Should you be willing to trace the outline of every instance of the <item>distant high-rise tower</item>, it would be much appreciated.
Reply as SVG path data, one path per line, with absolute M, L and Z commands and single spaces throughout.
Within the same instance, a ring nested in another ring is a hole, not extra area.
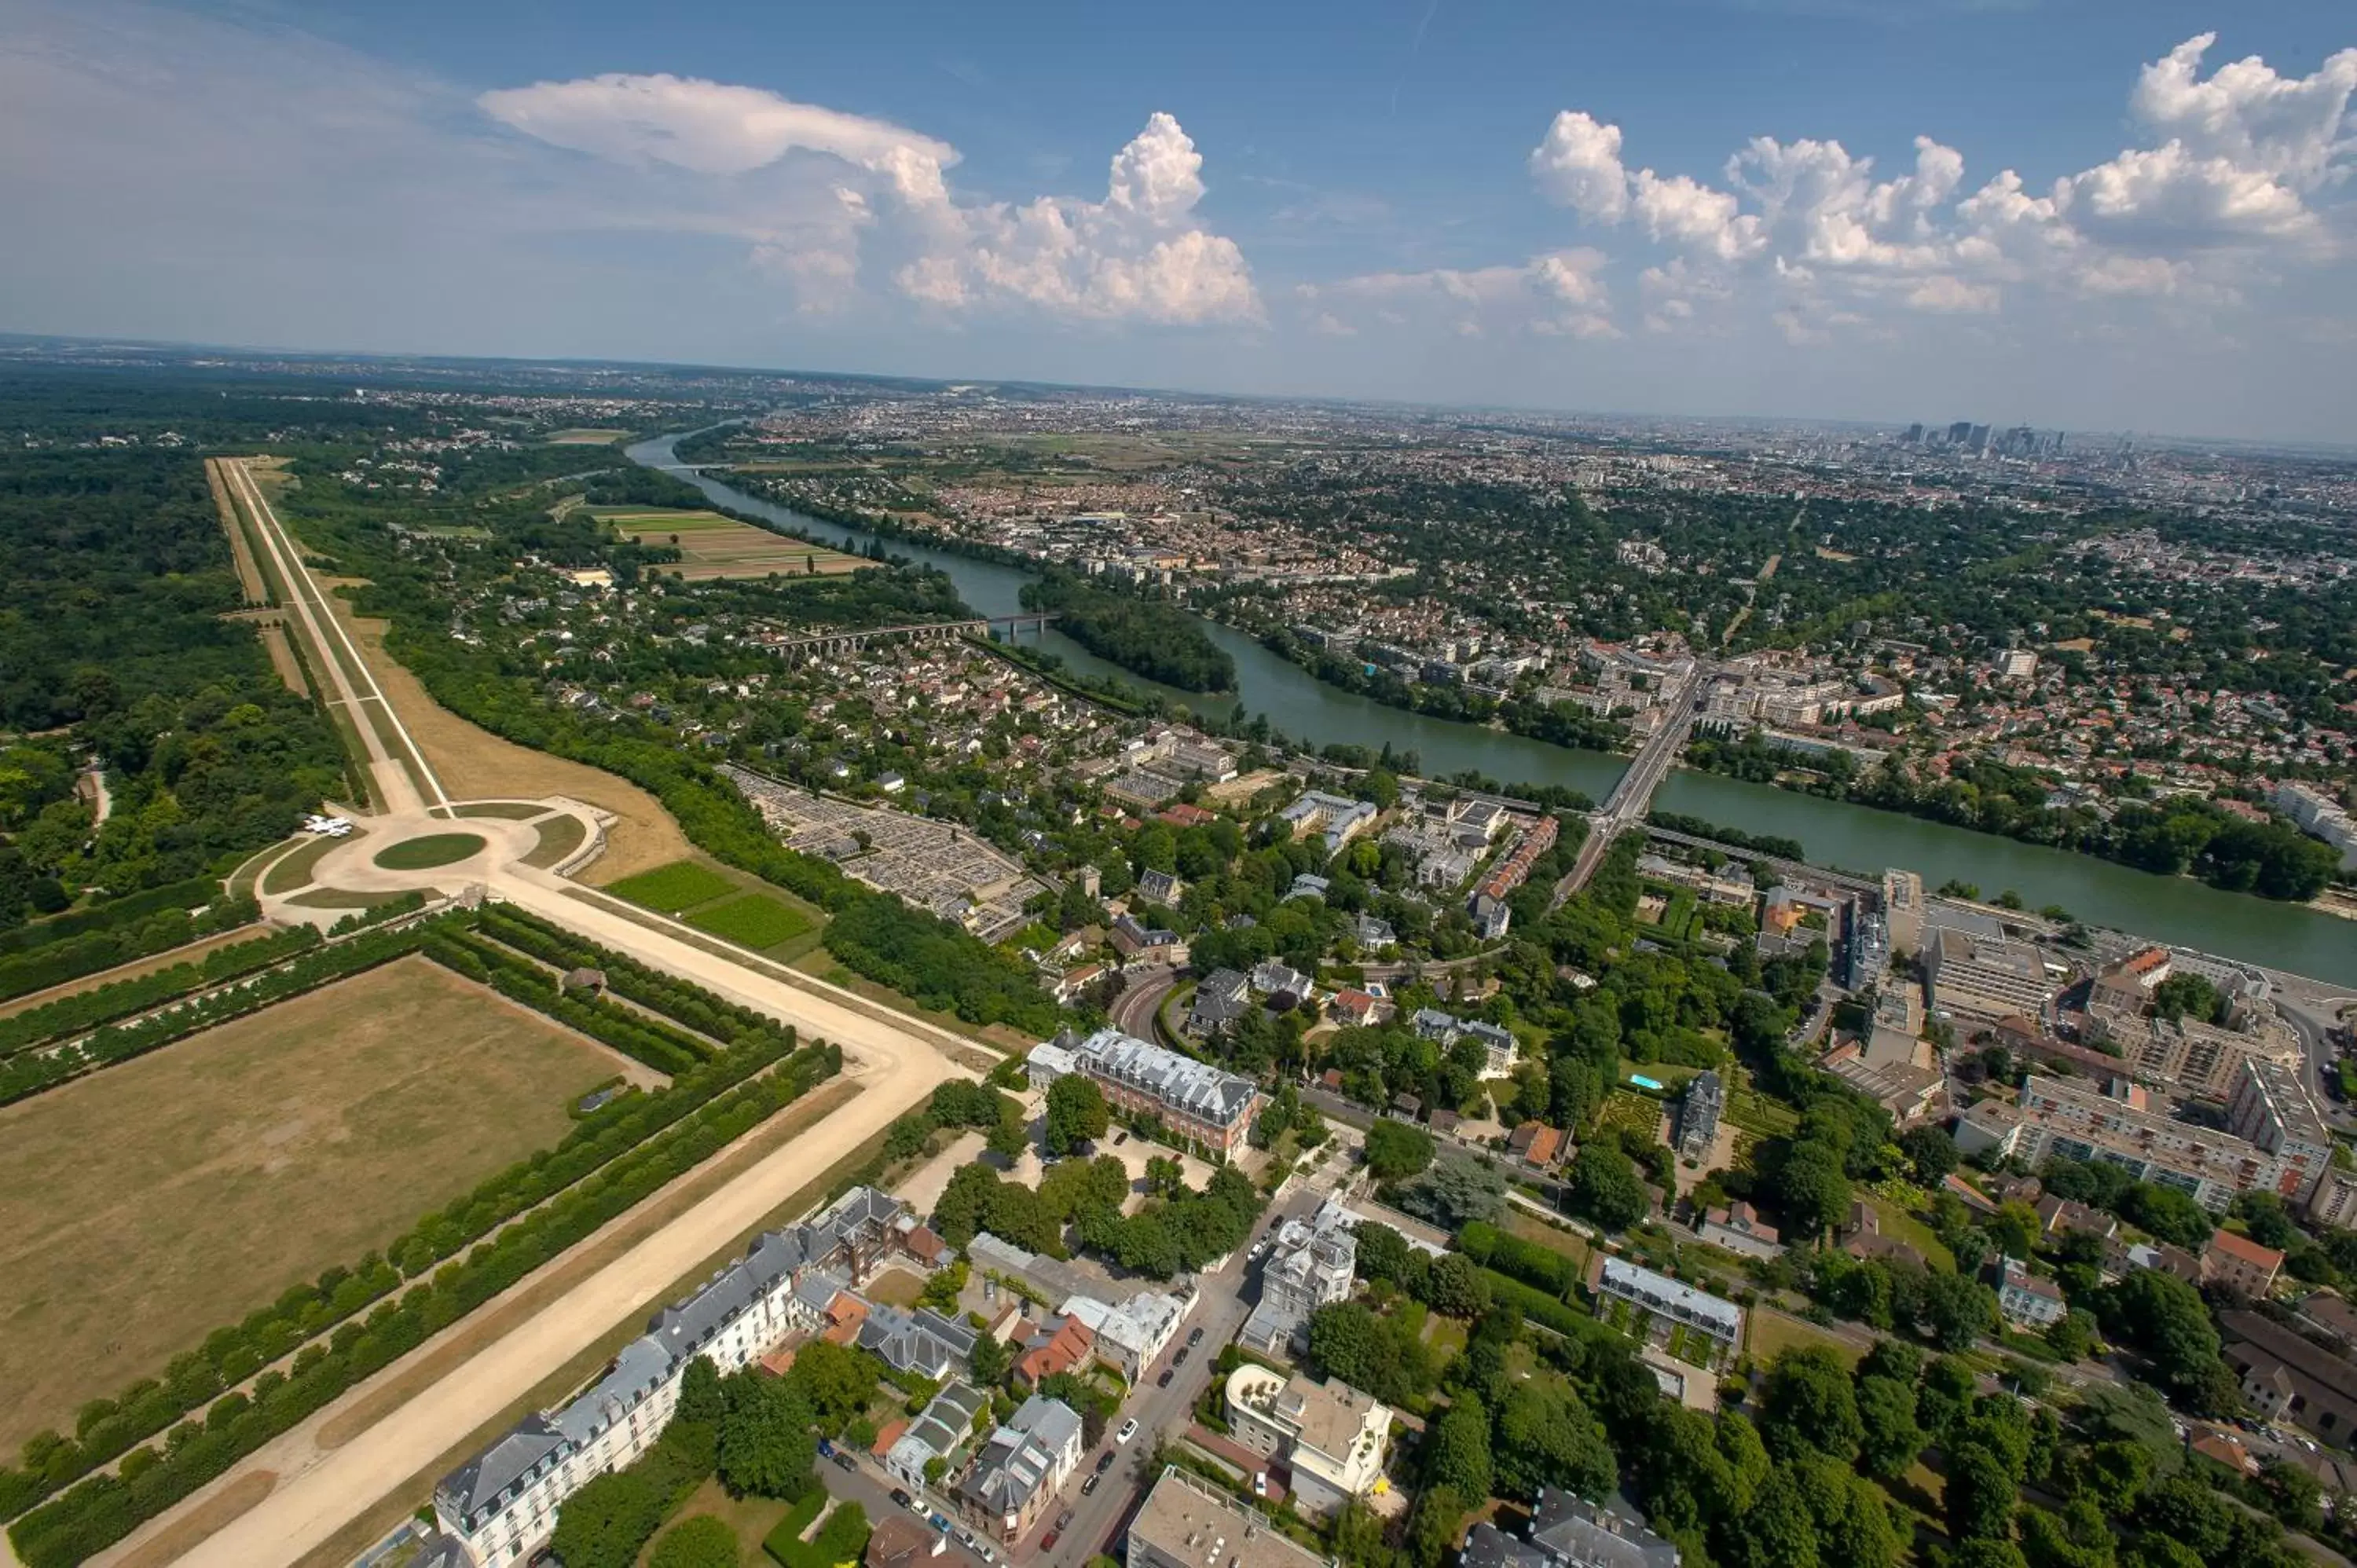
M 1902 439 L 1906 445 L 1920 445 L 1923 436 L 1923 425 L 1920 422 L 1910 424 Z
M 1974 428 L 1971 421 L 1958 421 L 1949 425 L 1947 439 L 1950 446 L 1962 446 L 1967 443 Z

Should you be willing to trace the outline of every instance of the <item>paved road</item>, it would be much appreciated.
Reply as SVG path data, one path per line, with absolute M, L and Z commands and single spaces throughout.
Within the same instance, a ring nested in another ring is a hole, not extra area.
M 1586 885 L 1621 831 L 1643 822 L 1653 795 L 1686 740 L 1695 718 L 1695 694 L 1711 668 L 1698 660 L 1695 668 L 1665 703 L 1668 717 L 1659 731 L 1647 741 L 1598 810 L 1589 817 L 1589 830 L 1570 871 L 1558 882 L 1549 907 L 1557 908 Z
M 1159 1040 L 1154 1025 L 1157 1012 L 1178 981 L 1178 971 L 1164 966 L 1154 966 L 1128 975 L 1127 983 L 1110 1009 L 1109 1021 L 1116 1027 L 1136 1038 L 1153 1042 Z

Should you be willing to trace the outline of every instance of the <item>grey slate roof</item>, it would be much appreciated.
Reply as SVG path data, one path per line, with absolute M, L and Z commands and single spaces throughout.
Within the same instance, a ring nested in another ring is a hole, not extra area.
M 453 1517 L 470 1517 L 495 1504 L 501 1494 L 520 1481 L 533 1476 L 567 1445 L 562 1434 L 542 1415 L 530 1416 L 477 1456 L 444 1478 L 436 1488 L 436 1498 Z
M 912 1313 L 885 1302 L 874 1304 L 859 1327 L 859 1347 L 876 1353 L 896 1370 L 937 1378 L 949 1367 L 970 1358 L 978 1336 L 970 1326 L 948 1319 L 928 1308 Z
M 966 1490 L 985 1507 L 1000 1513 L 1017 1513 L 1043 1487 L 1050 1482 L 1057 1455 L 1080 1437 L 1082 1417 L 1060 1401 L 1035 1393 L 990 1438 Z
M 651 1335 L 631 1342 L 619 1354 L 614 1367 L 597 1384 L 554 1415 L 551 1423 L 570 1444 L 585 1444 L 619 1420 L 626 1418 L 630 1411 L 654 1391 L 669 1374 L 673 1360 Z
M 1073 1050 L 1095 1075 L 1145 1091 L 1169 1107 L 1216 1125 L 1231 1126 L 1249 1107 L 1257 1090 L 1254 1081 L 1106 1027 L 1084 1038 Z

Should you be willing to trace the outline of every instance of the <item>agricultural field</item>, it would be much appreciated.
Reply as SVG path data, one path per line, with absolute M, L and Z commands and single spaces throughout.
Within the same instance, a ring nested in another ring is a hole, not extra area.
M 738 896 L 690 915 L 687 921 L 697 929 L 756 950 L 775 947 L 810 929 L 811 922 L 799 911 L 769 896 L 756 893 Z
M 630 434 L 626 429 L 586 428 L 566 429 L 554 432 L 546 437 L 546 444 L 555 446 L 578 445 L 584 446 L 611 445 L 620 441 Z
M 0 1450 L 52 1423 L 69 1429 L 79 1404 L 163 1368 L 212 1329 L 274 1299 L 285 1288 L 395 1239 L 416 1217 L 567 1131 L 567 1105 L 617 1071 L 620 1058 L 421 958 L 408 958 L 295 999 L 0 1111 L 0 1386 L 11 1391 L 0 1417 Z
M 711 511 L 648 508 L 593 507 L 588 511 L 636 542 L 675 545 L 682 553 L 683 561 L 649 569 L 687 580 L 761 577 L 775 574 L 796 575 L 840 575 L 874 564 L 865 558 L 759 528 Z

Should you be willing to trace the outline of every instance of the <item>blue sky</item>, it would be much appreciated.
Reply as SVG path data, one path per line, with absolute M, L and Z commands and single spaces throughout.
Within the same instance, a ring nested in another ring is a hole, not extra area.
M 2185 5 L 2170 0 L 1652 0 L 1646 5 L 1397 3 L 1150 6 L 496 4 L 145 5 L 113 0 L 0 0 L 0 196 L 24 241 L 0 248 L 0 328 L 385 350 L 624 357 L 1632 411 L 2029 423 L 2357 441 L 2357 18 L 2345 5 Z

